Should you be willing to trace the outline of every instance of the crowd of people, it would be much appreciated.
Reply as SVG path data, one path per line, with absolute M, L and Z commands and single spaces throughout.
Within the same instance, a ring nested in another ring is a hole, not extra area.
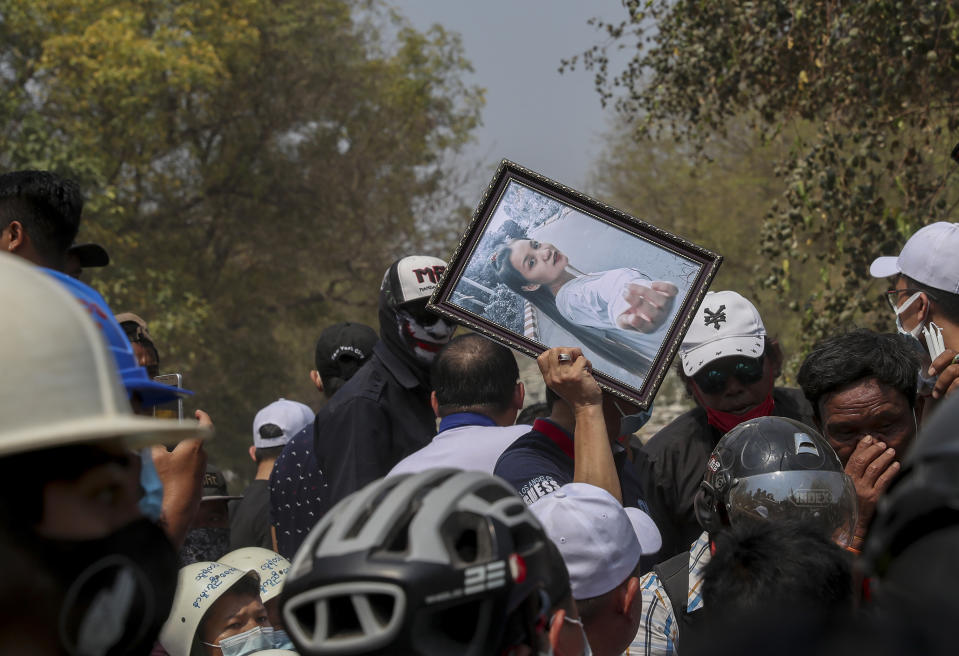
M 869 273 L 889 282 L 890 325 L 897 331 L 842 330 L 813 347 L 798 370 L 798 389 L 777 386 L 785 355 L 753 303 L 736 290 L 707 292 L 678 351 L 677 372 L 695 405 L 642 444 L 632 438 L 654 413 L 601 388 L 578 345 L 547 348 L 536 360 L 548 391 L 545 405 L 529 403 L 513 352 L 426 309 L 447 265 L 436 256 L 403 256 L 387 268 L 379 291 L 378 331 L 355 321 L 329 325 L 319 334 L 309 375 L 324 401 L 320 410 L 283 398 L 249 412 L 251 484 L 235 497 L 203 448 L 215 422 L 201 409 L 191 418 L 165 416 L 189 391 L 160 381 L 160 352 L 149 328 L 150 307 L 115 314 L 98 292 L 78 279 L 85 268 L 110 264 L 102 245 L 76 243 L 84 203 L 77 184 L 47 171 L 20 171 L 0 175 L 0 339 L 4 386 L 0 399 L 0 511 L 3 515 L 0 652 L 15 654 L 234 656 L 253 654 L 555 654 L 559 656 L 698 653 L 950 653 L 949 621 L 959 610 L 952 594 L 959 529 L 959 326 L 959 224 L 933 223 L 912 234 L 898 256 L 879 256 Z

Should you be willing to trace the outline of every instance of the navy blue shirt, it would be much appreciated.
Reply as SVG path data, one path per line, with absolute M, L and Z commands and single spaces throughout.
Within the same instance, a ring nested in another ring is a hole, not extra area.
M 574 453 L 573 436 L 561 427 L 548 419 L 538 419 L 534 422 L 532 431 L 514 441 L 504 452 L 496 463 L 494 474 L 501 477 L 514 486 L 527 504 L 531 504 L 538 499 L 573 481 L 574 469 Z M 635 507 L 647 511 L 639 479 L 627 458 L 625 448 L 615 444 L 613 448 L 614 462 L 619 475 L 624 506 Z
M 275 530 L 277 545 L 276 551 L 286 558 L 291 560 L 308 533 L 319 520 L 323 513 L 326 484 L 323 472 L 319 470 L 313 446 L 313 421 L 293 436 L 275 462 L 269 481 L 270 501 L 270 521 Z

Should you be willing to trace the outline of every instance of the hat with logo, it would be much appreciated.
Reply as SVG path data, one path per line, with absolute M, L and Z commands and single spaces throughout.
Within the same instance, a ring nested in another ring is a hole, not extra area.
M 954 294 L 959 294 L 959 223 L 937 222 L 919 229 L 909 239 L 898 256 L 885 256 L 874 259 L 870 267 L 870 274 L 877 278 L 887 278 L 901 273 L 922 284 Z
M 270 448 L 287 444 L 293 436 L 314 420 L 315 415 L 311 408 L 305 404 L 281 398 L 261 409 L 256 415 L 253 424 L 253 439 L 255 448 Z
M 316 343 L 315 354 L 315 362 L 316 368 L 324 382 L 334 377 L 348 380 L 357 369 L 371 356 L 378 337 L 372 328 L 364 324 L 352 322 L 341 322 L 325 328 Z
M 758 358 L 764 353 L 766 330 L 757 309 L 750 301 L 734 291 L 719 291 L 706 294 L 681 345 L 679 352 L 684 373 L 688 376 L 693 376 L 703 367 L 717 359 L 734 356 Z
M 229 495 L 227 482 L 225 477 L 218 467 L 208 461 L 204 475 L 201 501 L 233 500 L 244 498 L 240 495 Z
M 584 483 L 571 483 L 535 501 L 530 508 L 560 552 L 567 567 L 574 599 L 588 599 L 605 594 L 623 583 L 635 570 L 641 555 L 657 553 L 662 545 L 661 536 L 650 516 L 636 508 L 624 507 L 610 494 L 601 488 Z
M 72 444 L 119 438 L 130 448 L 173 443 L 189 437 L 205 437 L 212 432 L 192 421 L 180 422 L 133 415 L 118 367 L 103 329 L 91 314 L 100 307 L 78 302 L 76 297 L 46 270 L 28 264 L 22 259 L 3 253 L 0 257 L 0 278 L 6 283 L 0 287 L 0 331 L 5 337 L 0 343 L 0 360 L 3 364 L 4 380 L 0 403 L 0 456 Z M 117 325 L 115 330 L 124 342 L 125 338 Z
M 415 301 L 428 299 L 436 288 L 447 266 L 445 261 L 436 257 L 420 255 L 402 257 L 388 269 L 381 284 L 381 290 L 386 296 L 388 304 L 393 308 Z

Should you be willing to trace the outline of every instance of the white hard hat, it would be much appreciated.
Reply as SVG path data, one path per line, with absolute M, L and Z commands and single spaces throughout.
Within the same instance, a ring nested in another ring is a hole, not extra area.
M 178 422 L 134 415 L 116 370 L 116 365 L 98 328 L 81 304 L 63 287 L 36 267 L 14 256 L 0 252 L 0 335 L 0 361 L 4 373 L 0 399 L 0 456 L 63 445 L 122 437 L 130 448 L 177 441 L 189 437 L 209 435 L 210 431 L 192 422 Z
M 239 581 L 248 575 L 256 576 L 255 570 L 242 570 L 217 562 L 201 561 L 185 566 L 179 570 L 176 591 L 171 612 L 160 632 L 159 641 L 162 647 L 172 656 L 190 656 L 196 634 L 204 615 L 220 597 Z
M 286 558 L 268 549 L 260 547 L 245 547 L 228 553 L 220 558 L 219 562 L 241 570 L 256 570 L 260 577 L 260 593 L 261 601 L 265 603 L 280 594 L 286 574 L 291 564 Z

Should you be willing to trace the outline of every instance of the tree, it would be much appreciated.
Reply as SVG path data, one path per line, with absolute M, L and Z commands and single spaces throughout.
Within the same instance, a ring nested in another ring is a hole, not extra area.
M 959 90 L 954 83 L 959 67 L 959 2 L 879 0 L 866 3 L 803 0 L 744 3 L 702 3 L 689 0 L 624 0 L 627 18 L 618 24 L 598 24 L 610 40 L 565 63 L 571 67 L 582 63 L 596 72 L 597 89 L 631 124 L 636 139 L 667 135 L 688 145 L 693 152 L 702 153 L 735 121 L 748 120 L 763 139 L 771 139 L 800 124 L 811 125 L 810 132 L 799 131 L 776 173 L 786 182 L 782 196 L 770 205 L 762 227 L 761 249 L 768 262 L 762 281 L 787 300 L 782 304 L 801 314 L 806 345 L 852 321 L 888 327 L 890 321 L 867 274 L 868 263 L 877 255 L 895 253 L 918 226 L 950 216 L 958 196 L 948 183 L 953 172 L 947 156 L 957 138 Z M 800 299 L 789 293 L 799 269 L 816 272 L 821 280 L 819 288 Z M 611 50 L 625 48 L 631 59 L 618 73 Z
M 457 36 L 435 27 L 422 34 L 379 2 L 350 3 L 345 0 L 41 0 L 29 3 L 0 0 L 0 71 L 6 82 L 0 108 L 0 161 L 5 168 L 49 167 L 80 178 L 89 201 L 81 233 L 108 246 L 115 263 L 95 281 L 115 309 L 143 313 L 160 343 L 164 369 L 180 368 L 223 434 L 248 437 L 254 411 L 281 395 L 313 400 L 305 374 L 312 365 L 312 345 L 323 325 L 346 318 L 374 323 L 378 282 L 392 259 L 413 249 L 445 250 L 445 246 L 425 242 L 437 233 L 438 211 L 467 214 L 449 193 L 449 165 L 479 120 L 482 91 L 461 81 L 469 68 Z M 228 441 L 214 446 L 224 461 L 230 458 Z
M 759 250 L 758 239 L 768 207 L 782 194 L 787 183 L 774 175 L 774 162 L 789 153 L 788 139 L 780 138 L 761 142 L 757 134 L 742 120 L 731 122 L 725 134 L 711 139 L 703 155 L 671 138 L 631 140 L 631 123 L 621 117 L 604 137 L 605 145 L 599 156 L 589 183 L 591 195 L 647 221 L 724 255 L 724 261 L 710 288 L 736 290 L 754 301 L 763 313 L 769 332 L 782 342 L 787 353 L 797 354 L 801 341 L 801 330 L 790 313 L 779 312 L 781 295 L 762 286 L 763 272 L 770 262 Z M 795 275 L 787 298 L 803 298 L 819 285 L 818 275 Z

